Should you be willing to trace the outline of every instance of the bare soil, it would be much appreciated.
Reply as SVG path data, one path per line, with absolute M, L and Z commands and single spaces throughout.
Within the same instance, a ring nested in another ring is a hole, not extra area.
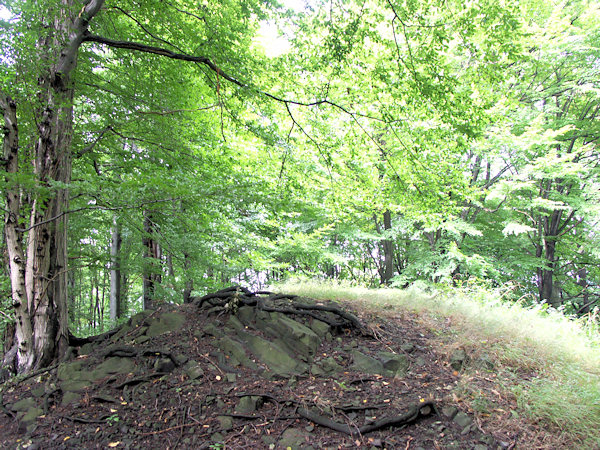
M 109 339 L 97 344 L 92 354 L 74 357 L 95 366 L 111 355 L 125 355 L 110 349 L 136 349 L 127 355 L 135 364 L 134 370 L 105 377 L 80 390 L 73 401 L 68 402 L 57 381 L 57 367 L 21 381 L 10 380 L 1 387 L 0 448 L 73 448 L 192 449 L 213 448 L 250 449 L 307 448 L 323 449 L 364 448 L 413 449 L 510 449 L 559 448 L 562 444 L 546 432 L 516 414 L 515 400 L 504 391 L 493 365 L 485 369 L 455 369 L 450 366 L 449 348 L 441 346 L 436 334 L 421 323 L 416 315 L 392 313 L 378 317 L 366 312 L 353 310 L 352 304 L 340 304 L 343 308 L 354 313 L 369 332 L 350 327 L 342 328 L 321 343 L 314 360 L 332 357 L 342 366 L 342 371 L 330 376 L 301 375 L 288 377 L 274 376 L 257 362 L 260 370 L 228 365 L 214 348 L 215 337 L 202 331 L 210 324 L 222 327 L 230 313 L 224 309 L 208 312 L 197 304 L 162 305 L 153 315 L 174 311 L 185 316 L 185 322 L 177 329 L 133 345 L 130 341 L 144 322 L 134 327 L 117 341 Z M 407 355 L 410 362 L 409 372 L 400 378 L 357 372 L 348 355 L 353 348 L 368 354 L 384 351 Z M 42 415 L 29 422 L 23 420 L 23 413 L 11 409 L 14 404 L 29 397 L 35 398 Z M 411 411 L 417 411 L 400 426 L 390 425 L 364 434 L 357 430 L 386 419 L 410 416 Z M 186 361 L 197 361 L 203 375 L 193 378 L 186 369 Z M 245 410 L 239 406 L 243 397 L 253 399 L 254 410 Z M 341 425 L 351 432 L 341 432 L 331 425 Z M 165 367 L 164 361 L 173 359 L 172 367 Z M 307 411 L 319 420 L 307 419 Z

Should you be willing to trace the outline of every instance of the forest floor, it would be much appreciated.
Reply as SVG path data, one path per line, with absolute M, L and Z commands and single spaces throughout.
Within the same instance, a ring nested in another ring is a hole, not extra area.
M 375 313 L 350 303 L 330 304 L 292 296 L 248 295 L 241 298 L 218 294 L 211 303 L 200 299 L 187 305 L 163 305 L 155 311 L 137 315 L 115 332 L 75 350 L 72 360 L 28 378 L 10 379 L 0 390 L 0 448 L 138 448 L 143 449 L 206 448 L 257 449 L 301 448 L 476 449 L 545 449 L 574 448 L 555 430 L 550 430 L 521 416 L 502 372 L 489 355 L 473 353 L 440 338 L 440 330 L 432 328 L 413 313 L 393 311 Z M 272 355 L 295 346 L 308 346 L 305 355 L 292 352 L 288 366 Z M 281 323 L 292 328 L 292 341 L 286 341 Z M 536 373 L 511 373 L 512 377 L 532 378 Z M 255 344 L 268 342 L 265 355 Z M 281 312 L 265 312 L 267 304 Z M 248 302 L 259 297 L 257 305 Z

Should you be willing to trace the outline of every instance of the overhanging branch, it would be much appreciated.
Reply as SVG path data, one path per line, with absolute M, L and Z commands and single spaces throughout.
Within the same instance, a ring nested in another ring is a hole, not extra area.
M 222 78 L 242 88 L 248 89 L 278 102 L 288 105 L 290 104 L 307 107 L 327 105 L 339 110 L 348 115 L 364 117 L 372 120 L 385 121 L 381 118 L 354 112 L 349 110 L 345 107 L 327 99 L 316 100 L 312 102 L 304 102 L 282 98 L 270 93 L 259 90 L 233 77 L 225 72 L 209 58 L 205 56 L 196 56 L 183 53 L 174 52 L 168 49 L 149 45 L 137 42 L 116 40 L 97 35 L 88 34 L 83 36 L 83 42 L 92 42 L 109 46 L 109 47 L 118 48 L 152 54 L 177 60 L 198 63 L 205 66 Z
M 178 53 L 164 48 L 152 46 L 136 42 L 116 40 L 97 35 L 86 34 L 83 38 L 83 42 L 93 42 L 109 46 L 114 48 L 118 48 L 147 53 L 154 54 L 172 59 L 203 64 L 223 78 L 240 87 L 247 88 L 248 86 L 240 81 L 225 73 L 207 57 L 201 56 L 195 56 L 182 53 Z

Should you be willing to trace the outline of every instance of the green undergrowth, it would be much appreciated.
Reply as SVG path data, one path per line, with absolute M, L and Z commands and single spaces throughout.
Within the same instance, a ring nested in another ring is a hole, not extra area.
M 411 311 L 440 324 L 451 325 L 436 327 L 446 340 L 493 355 L 502 366 L 517 373 L 527 373 L 527 377 L 515 376 L 507 387 L 516 395 L 519 410 L 540 423 L 553 425 L 553 429 L 568 434 L 572 442 L 577 442 L 579 448 L 600 448 L 600 338 L 597 313 L 578 319 L 566 317 L 560 312 L 541 306 L 526 306 L 518 302 L 510 302 L 502 300 L 502 292 L 479 289 L 459 289 L 427 292 L 417 289 L 370 289 L 329 283 L 300 281 L 277 286 L 276 290 L 324 300 L 342 300 L 354 302 L 371 311 Z

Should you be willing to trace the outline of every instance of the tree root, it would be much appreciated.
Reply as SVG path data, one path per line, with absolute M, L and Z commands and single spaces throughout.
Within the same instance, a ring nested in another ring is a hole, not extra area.
M 211 307 L 220 307 L 227 308 L 239 305 L 254 307 L 267 312 L 276 312 L 288 315 L 308 316 L 326 323 L 334 329 L 356 329 L 366 336 L 373 336 L 372 332 L 354 315 L 333 304 L 324 305 L 320 304 L 306 304 L 298 302 L 299 296 L 288 294 L 273 294 L 267 291 L 259 291 L 254 293 L 243 287 L 233 286 L 214 293 L 208 294 L 203 297 L 191 299 L 192 303 L 201 308 L 208 304 Z
M 408 411 L 402 415 L 384 418 L 377 421 L 375 423 L 354 428 L 344 424 L 336 422 L 328 418 L 306 408 L 297 408 L 298 415 L 313 422 L 339 432 L 353 436 L 358 435 L 362 435 L 386 428 L 393 427 L 402 427 L 416 422 L 419 418 L 431 415 L 435 410 L 433 402 L 426 402 L 419 404 L 410 406 Z
M 128 346 L 119 346 L 117 347 L 110 347 L 103 352 L 102 355 L 105 358 L 113 356 L 133 358 L 139 356 L 159 356 L 168 357 L 173 363 L 178 368 L 181 364 L 177 359 L 172 353 L 165 350 L 159 349 L 138 349 L 134 347 Z
M 280 400 L 270 394 L 262 393 L 235 393 L 235 397 L 244 397 L 248 396 L 261 397 L 266 401 L 279 405 L 295 406 L 295 412 L 297 416 L 292 418 L 301 417 L 317 424 L 345 434 L 353 436 L 362 435 L 383 429 L 393 427 L 403 427 L 411 424 L 422 418 L 427 417 L 437 412 L 434 403 L 431 401 L 411 405 L 405 413 L 397 416 L 385 417 L 372 423 L 358 427 L 353 427 L 346 424 L 337 422 L 327 417 L 307 408 L 307 405 L 294 400 Z M 347 412 L 374 409 L 382 409 L 388 405 L 360 405 L 360 406 L 348 405 L 344 406 L 332 406 L 333 409 Z M 261 416 L 224 413 L 219 415 L 221 415 L 244 419 L 253 420 Z

